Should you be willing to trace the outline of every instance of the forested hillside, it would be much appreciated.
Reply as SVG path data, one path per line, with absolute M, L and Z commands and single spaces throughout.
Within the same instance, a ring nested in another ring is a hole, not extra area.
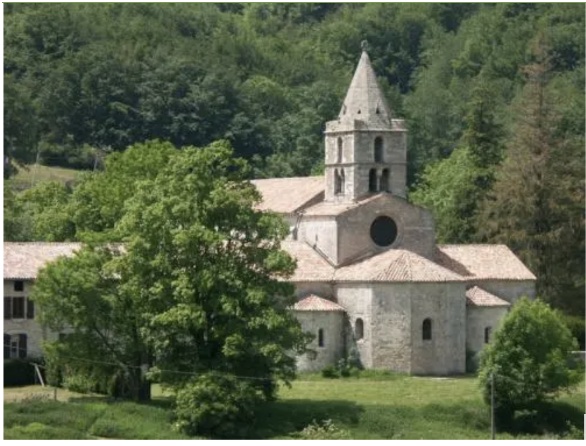
M 259 4 L 4 4 L 4 51 L 5 151 L 15 165 L 32 162 L 93 170 L 106 153 L 123 151 L 130 145 L 154 139 L 168 141 L 176 147 L 206 145 L 218 139 L 228 139 L 238 155 L 250 160 L 256 177 L 301 176 L 320 173 L 323 165 L 323 132 L 325 122 L 336 117 L 360 53 L 360 42 L 367 39 L 370 57 L 395 115 L 406 118 L 409 130 L 409 169 L 410 199 L 434 210 L 440 243 L 496 242 L 509 244 L 539 278 L 538 293 L 570 313 L 584 316 L 584 4 L 527 4 Z M 5 191 L 5 239 L 73 239 L 81 237 L 65 208 L 77 191 L 40 186 L 21 197 Z M 101 183 L 86 178 L 81 185 L 86 194 Z

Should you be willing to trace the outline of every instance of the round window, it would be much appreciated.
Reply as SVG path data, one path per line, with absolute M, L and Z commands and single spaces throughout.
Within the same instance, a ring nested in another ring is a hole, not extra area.
M 370 235 L 373 242 L 379 246 L 384 247 L 391 245 L 396 239 L 397 235 L 397 226 L 393 219 L 389 217 L 385 216 L 378 216 L 373 222 L 370 228 Z

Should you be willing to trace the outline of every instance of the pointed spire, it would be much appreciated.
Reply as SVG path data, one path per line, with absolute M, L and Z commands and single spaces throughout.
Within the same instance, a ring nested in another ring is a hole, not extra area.
M 373 124 L 377 123 L 379 124 L 384 123 L 390 125 L 392 114 L 378 83 L 367 52 L 367 41 L 362 41 L 362 54 L 344 101 L 339 116 L 340 120 L 351 119 L 355 119 Z

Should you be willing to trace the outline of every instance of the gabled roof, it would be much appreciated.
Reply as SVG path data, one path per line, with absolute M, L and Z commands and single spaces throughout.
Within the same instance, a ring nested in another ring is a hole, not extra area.
M 300 241 L 287 240 L 282 242 L 281 247 L 297 260 L 297 267 L 292 277 L 286 280 L 293 282 L 327 282 L 331 281 L 333 277 L 334 267 L 329 263 L 309 245 Z
M 300 311 L 318 311 L 322 312 L 329 311 L 340 311 L 345 312 L 346 310 L 341 306 L 336 303 L 326 299 L 320 297 L 315 295 L 310 295 L 299 301 L 293 306 L 293 310 Z
M 36 279 L 38 273 L 47 263 L 56 259 L 62 256 L 70 256 L 82 247 L 80 243 L 71 243 L 57 242 L 53 243 L 45 242 L 4 242 L 4 263 L 3 268 L 4 280 L 8 279 L 27 280 Z
M 378 199 L 384 196 L 392 197 L 392 195 L 382 192 L 375 195 L 365 197 L 353 202 L 342 202 L 340 203 L 323 201 L 306 209 L 302 214 L 306 216 L 337 216 L 370 202 Z
M 492 307 L 510 306 L 510 303 L 496 296 L 477 286 L 475 286 L 466 291 L 466 306 Z
M 348 90 L 339 115 L 339 120 L 354 119 L 362 121 L 368 124 L 381 125 L 387 127 L 391 126 L 391 112 L 383 93 L 379 85 L 368 55 L 366 51 L 363 51 L 359 62 Z
M 262 201 L 257 208 L 283 214 L 290 214 L 320 200 L 323 196 L 325 188 L 325 181 L 323 176 L 314 176 L 312 177 L 297 177 L 285 178 L 263 179 L 252 180 L 251 183 L 255 185 L 262 196 Z
M 344 267 L 337 269 L 334 274 L 335 281 L 346 282 L 350 281 L 363 282 L 459 282 L 464 280 L 461 276 L 425 258 L 407 250 L 388 250 L 377 255 Z
M 484 279 L 503 280 L 536 280 L 535 276 L 515 255 L 507 246 L 503 245 L 438 245 L 438 263 L 447 268 L 463 276 L 468 279 L 473 279 L 480 280 Z

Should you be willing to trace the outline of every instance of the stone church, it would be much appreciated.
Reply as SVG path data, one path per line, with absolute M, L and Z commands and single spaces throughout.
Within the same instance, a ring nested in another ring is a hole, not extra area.
M 444 375 L 464 373 L 467 352 L 479 352 L 510 307 L 521 296 L 534 297 L 535 277 L 505 245 L 436 245 L 433 218 L 429 211 L 406 200 L 407 130 L 403 120 L 394 118 L 378 84 L 367 53 L 363 52 L 337 119 L 327 123 L 325 133 L 325 176 L 319 177 L 269 179 L 253 181 L 264 199 L 258 208 L 279 213 L 290 225 L 290 236 L 282 245 L 297 261 L 297 268 L 292 278 L 298 300 L 293 309 L 305 330 L 315 335 L 311 352 L 297 359 L 299 370 L 317 371 L 354 352 L 365 368 L 385 369 L 414 374 Z M 38 271 L 45 263 L 63 255 L 71 255 L 80 245 L 73 243 L 4 243 L 4 356 L 9 357 L 40 356 L 42 340 L 55 338 L 58 334 L 45 332 L 36 321 L 34 303 L 27 298 Z
M 337 119 L 326 123 L 325 138 L 325 177 L 269 179 L 253 181 L 263 196 L 261 208 L 279 213 L 288 221 L 291 232 L 283 247 L 297 260 L 298 267 L 292 279 L 299 300 L 293 309 L 305 330 L 314 334 L 313 352 L 297 359 L 300 370 L 319 370 L 338 361 L 353 350 L 365 368 L 387 369 L 414 374 L 448 375 L 465 372 L 466 352 L 479 352 L 510 307 L 521 296 L 535 297 L 535 277 L 505 245 L 439 245 L 435 243 L 434 221 L 430 211 L 408 202 L 406 198 L 407 130 L 403 120 L 394 118 L 379 86 L 367 52 L 363 51 Z

